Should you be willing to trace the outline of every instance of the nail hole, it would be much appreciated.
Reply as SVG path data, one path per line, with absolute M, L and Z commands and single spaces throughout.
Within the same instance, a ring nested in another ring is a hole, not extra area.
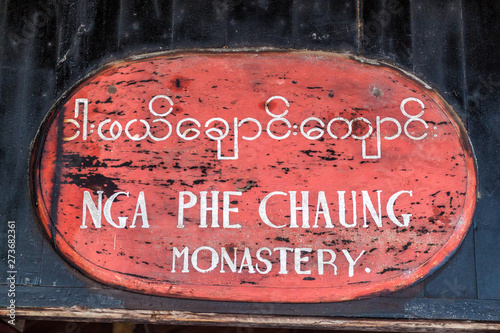
M 382 96 L 383 94 L 383 92 L 379 89 L 375 87 L 374 87 L 372 91 L 373 95 L 378 98 Z

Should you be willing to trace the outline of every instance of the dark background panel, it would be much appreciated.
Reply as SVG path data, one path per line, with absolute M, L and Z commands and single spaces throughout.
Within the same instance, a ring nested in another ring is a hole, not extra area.
M 254 0 L 250 1 L 238 0 L 217 0 L 226 7 L 223 8 L 227 11 L 226 46 L 231 47 L 253 47 L 258 46 L 289 47 L 293 46 L 293 10 L 292 2 L 287 0 Z
M 451 0 L 440 1 L 422 0 L 417 2 L 412 1 L 410 6 L 411 14 L 410 20 L 411 24 L 412 50 L 411 56 L 414 73 L 440 92 L 443 97 L 452 105 L 466 125 L 467 117 L 463 107 L 465 96 L 465 78 L 464 74 L 465 64 L 462 13 L 461 1 Z
M 395 63 L 407 70 L 412 70 L 412 41 L 410 0 L 376 0 L 363 2 L 361 39 L 363 56 L 379 59 Z
M 334 50 L 337 52 L 345 52 L 358 53 L 359 49 L 359 13 L 361 5 L 359 1 L 352 1 L 348 0 L 336 1 L 310 0 L 293 0 L 294 8 L 294 47 L 299 49 L 328 50 Z
M 56 30 L 56 63 L 55 68 L 57 81 L 56 83 L 58 95 L 68 89 L 70 85 L 75 83 L 79 78 L 87 72 L 92 65 L 89 61 L 98 57 L 103 53 L 102 46 L 108 43 L 113 44 L 116 39 L 112 33 L 109 42 L 105 42 L 101 40 L 97 43 L 90 43 L 90 38 L 93 27 L 96 11 L 97 1 L 83 1 L 81 2 L 63 2 L 57 6 L 56 23 L 55 21 Z
M 38 285 L 40 281 L 40 271 L 43 260 L 41 250 L 45 241 L 34 215 L 28 188 L 28 163 L 31 149 L 30 145 L 46 112 L 54 101 L 56 94 L 56 77 L 55 73 L 57 41 L 54 34 L 57 17 L 57 4 L 37 4 L 6 2 L 1 6 L 9 15 L 2 16 L 1 33 L 3 41 L 0 56 L 1 69 L 0 90 L 0 123 L 2 127 L 0 133 L 1 151 L 0 155 L 2 200 L 0 200 L 0 214 L 2 221 L 1 227 L 5 233 L 7 220 L 16 221 L 16 280 L 18 285 Z M 7 269 L 2 269 L 0 275 L 2 282 L 6 281 Z M 3 254 L 7 252 L 7 243 L 2 240 L 1 245 Z M 7 268 L 7 256 L 3 255 L 2 260 L 3 267 Z
M 85 277 L 75 268 L 66 263 L 55 251 L 55 250 L 48 241 L 45 241 L 41 250 L 42 252 L 43 261 L 40 270 L 40 286 L 51 287 L 80 288 L 102 288 L 105 287 L 96 282 Z M 62 265 L 58 265 L 56 270 L 51 263 L 54 263 L 62 261 Z
M 500 278 L 499 257 L 500 247 L 498 244 L 498 240 L 500 236 L 500 228 L 483 227 L 477 230 L 476 233 L 476 239 L 477 245 L 476 249 L 478 284 L 478 297 L 481 299 L 491 299 L 496 300 L 500 299 Z M 477 220 L 483 216 L 478 214 Z
M 168 50 L 171 46 L 172 42 L 173 6 L 172 2 L 168 1 L 147 0 L 139 2 L 133 1 L 122 0 L 120 1 L 109 1 L 113 4 L 119 3 L 117 8 L 110 11 L 113 15 L 109 15 L 109 22 L 103 23 L 103 31 L 106 31 L 105 27 L 116 24 L 117 45 L 119 50 L 125 55 L 136 53 L 152 52 Z M 105 10 L 100 12 L 109 13 Z
M 18 230 L 18 271 L 19 297 L 22 306 L 74 306 L 138 309 L 238 313 L 396 318 L 500 320 L 500 167 L 500 59 L 498 44 L 500 27 L 500 3 L 496 1 L 375 0 L 371 1 L 272 0 L 140 1 L 55 0 L 47 2 L 0 0 L 0 187 L 0 233 L 5 235 L 7 220 L 15 220 Z M 429 278 L 409 288 L 387 296 L 347 302 L 319 304 L 257 304 L 188 300 L 142 295 L 104 286 L 85 277 L 58 256 L 43 235 L 31 208 L 27 176 L 30 143 L 52 103 L 69 87 L 101 64 L 130 55 L 170 49 L 259 47 L 263 46 L 344 52 L 391 62 L 415 74 L 436 88 L 455 109 L 467 124 L 478 162 L 480 195 L 472 229 L 455 255 Z M 1 267 L 0 285 L 6 282 L 6 243 L 0 242 Z M 7 294 L 0 291 L 0 304 L 7 304 Z
M 1 3 L 0 28 L 2 33 L 0 37 L 1 42 L 0 51 L 0 64 L 3 66 L 24 66 L 30 64 L 24 64 L 28 57 L 31 64 L 35 63 L 36 67 L 53 67 L 55 58 L 54 56 L 57 45 L 55 38 L 55 26 L 57 6 L 55 2 L 43 6 L 34 4 L 29 2 L 17 3 L 10 1 L 4 1 Z
M 469 133 L 474 146 L 478 164 L 479 184 L 479 199 L 474 220 L 475 233 L 478 288 L 478 298 L 483 299 L 500 299 L 500 242 L 495 240 L 500 234 L 500 137 L 499 133 L 500 123 L 500 51 L 498 47 L 498 32 L 500 28 L 500 3 L 496 1 L 473 1 L 464 3 L 464 20 L 466 48 L 467 105 L 469 116 Z
M 474 230 L 471 228 L 463 242 L 453 257 L 449 260 L 434 274 L 425 280 L 425 287 L 424 291 L 426 297 L 457 299 L 472 299 L 477 298 L 477 285 L 475 265 L 474 254 L 475 250 L 474 245 Z
M 211 313 L 215 312 L 231 314 L 316 316 L 376 318 L 437 319 L 472 320 L 482 320 L 497 321 L 500 301 L 496 300 L 459 299 L 437 298 L 390 298 L 384 297 L 372 298 L 361 301 L 353 301 L 334 303 L 308 304 L 294 304 L 211 302 L 142 295 L 119 290 L 114 288 L 77 288 L 26 286 L 18 286 L 17 292 L 24 297 L 19 298 L 19 307 L 58 307 L 87 306 L 91 308 L 160 310 L 167 311 L 171 310 L 192 312 Z M 8 300 L 6 294 L 2 293 L 0 297 L 0 302 L 5 305 Z
M 212 48 L 223 47 L 225 44 L 225 28 L 226 10 L 224 6 L 224 1 L 196 0 L 189 1 L 177 0 L 172 0 L 172 35 L 172 47 L 180 49 L 185 48 Z
M 45 116 L 44 112 L 33 112 L 48 109 L 53 101 L 55 79 L 52 70 L 27 67 L 23 68 L 13 68 L 5 67 L 1 69 L 2 81 L 0 85 L 1 96 L 0 103 L 1 108 L 0 123 L 10 125 L 2 129 L 0 136 L 2 144 L 0 159 L 2 167 L 2 200 L 0 200 L 0 213 L 2 221 L 3 236 L 5 234 L 7 220 L 16 222 L 16 267 L 18 268 L 17 283 L 24 285 L 37 285 L 40 281 L 40 267 L 43 260 L 41 250 L 45 240 L 36 221 L 28 188 L 28 164 L 30 152 L 30 145 L 39 125 Z M 7 242 L 2 240 L 1 245 L 3 254 L 7 252 Z M 7 270 L 1 270 L 0 275 L 2 282 L 6 280 Z M 30 50 L 25 50 L 26 63 L 30 64 Z M 3 256 L 2 259 L 5 265 L 7 256 Z

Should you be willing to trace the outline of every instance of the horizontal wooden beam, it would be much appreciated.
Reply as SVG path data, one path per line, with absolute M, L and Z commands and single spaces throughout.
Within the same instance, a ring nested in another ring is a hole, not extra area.
M 184 311 L 161 311 L 114 309 L 90 309 L 76 306 L 69 308 L 16 308 L 16 318 L 35 320 L 79 321 L 86 322 L 129 322 L 159 324 L 230 326 L 265 327 L 294 328 L 306 328 L 325 329 L 342 331 L 351 330 L 379 332 L 470 332 L 476 331 L 480 332 L 500 330 L 500 323 L 486 322 L 427 320 L 397 319 L 375 319 L 285 316 L 206 313 L 196 313 Z M 9 311 L 1 309 L 0 316 L 7 316 Z

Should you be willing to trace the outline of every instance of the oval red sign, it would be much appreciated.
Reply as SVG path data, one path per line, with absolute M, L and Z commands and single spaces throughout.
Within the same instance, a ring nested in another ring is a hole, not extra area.
M 323 53 L 306 52 L 276 53 L 216 53 L 166 54 L 110 64 L 76 86 L 53 109 L 41 129 L 32 160 L 32 184 L 37 211 L 44 228 L 59 253 L 86 274 L 99 281 L 143 293 L 201 299 L 276 302 L 320 302 L 348 300 L 400 289 L 421 280 L 456 250 L 470 225 L 476 199 L 476 176 L 473 156 L 465 130 L 449 105 L 428 86 L 400 70 L 371 61 Z

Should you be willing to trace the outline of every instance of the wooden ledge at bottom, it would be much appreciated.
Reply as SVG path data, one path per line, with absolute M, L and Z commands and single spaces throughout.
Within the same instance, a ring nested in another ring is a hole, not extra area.
M 162 311 L 140 310 L 110 309 L 90 309 L 76 306 L 69 308 L 16 308 L 16 319 L 75 321 L 88 322 L 126 322 L 160 324 L 195 325 L 226 326 L 266 327 L 287 328 L 308 328 L 337 330 L 342 331 L 346 330 L 396 332 L 451 332 L 492 331 L 500 330 L 500 323 L 440 320 L 388 319 L 369 319 L 318 317 L 285 316 L 207 313 L 196 313 L 184 311 Z M 0 314 L 3 317 L 8 315 L 8 310 L 1 309 Z

